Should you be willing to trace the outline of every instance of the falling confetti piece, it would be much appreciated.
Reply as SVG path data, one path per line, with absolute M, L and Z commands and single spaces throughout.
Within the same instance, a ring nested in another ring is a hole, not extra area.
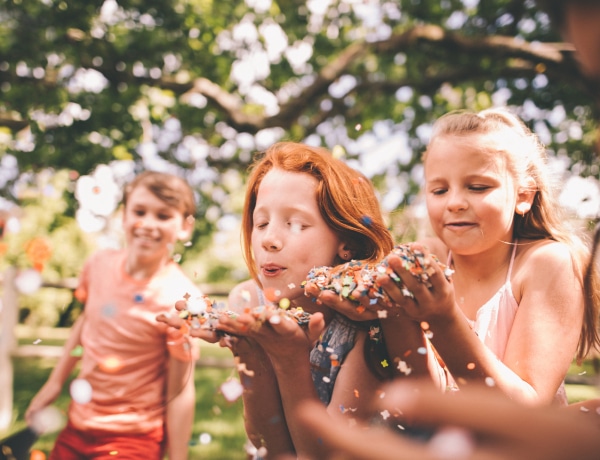
M 30 460 L 46 460 L 46 455 L 43 451 L 37 450 L 32 450 L 30 453 Z
M 199 443 L 202 445 L 206 445 L 211 443 L 212 441 L 212 436 L 208 433 L 201 433 L 199 436 Z
M 476 366 L 475 363 L 471 362 L 466 365 L 468 366 L 466 366 L 468 370 L 472 370 L 475 369 Z
M 380 413 L 383 419 L 383 420 L 387 420 L 390 416 L 390 412 L 386 409 L 381 412 Z
M 72 381 L 70 385 L 70 394 L 73 401 L 79 404 L 85 404 L 91 401 L 92 397 L 92 387 L 90 383 L 85 379 L 77 378 Z
M 420 355 L 425 355 L 427 353 L 427 349 L 424 347 L 420 347 L 417 349 L 417 353 L 422 354 Z
M 437 459 L 444 460 L 463 459 L 470 458 L 475 446 L 475 442 L 471 433 L 463 428 L 453 427 L 446 427 L 439 430 L 430 440 L 428 446 L 430 451 Z
M 193 315 L 199 315 L 205 313 L 210 306 L 205 297 L 197 297 L 192 299 L 187 300 L 186 305 L 186 309 Z
M 119 371 L 124 366 L 120 358 L 115 356 L 110 356 L 99 362 L 99 368 L 103 371 L 107 373 L 114 373 Z
M 21 272 L 15 277 L 14 281 L 16 289 L 21 293 L 25 295 L 29 295 L 35 293 L 42 285 L 42 278 L 40 272 L 36 270 L 32 269 L 28 269 Z
M 35 345 L 36 345 L 42 342 L 42 339 L 38 339 L 40 338 L 36 339 L 33 343 Z
M 78 345 L 72 349 L 70 353 L 70 356 L 77 357 L 81 357 L 83 354 L 84 349 L 83 348 L 81 345 Z
M 228 402 L 233 402 L 237 400 L 243 393 L 243 387 L 240 382 L 236 379 L 230 379 L 220 385 L 220 390 L 223 395 Z
M 386 359 L 382 360 L 381 363 L 382 367 L 387 368 L 389 365 Z
M 270 323 L 276 325 L 281 323 L 281 316 L 277 315 L 273 315 L 269 320 Z
M 491 376 L 490 378 L 489 376 L 485 378 L 485 384 L 490 387 L 494 387 L 495 385 L 495 381 Z
M 397 369 L 402 373 L 408 376 L 412 371 L 412 370 L 405 361 L 400 360 L 398 364 Z
M 64 426 L 64 416 L 60 409 L 51 405 L 43 408 L 33 413 L 31 424 L 32 429 L 37 433 L 41 435 L 58 431 L 60 429 Z
M 266 299 L 271 302 L 275 302 L 278 296 L 280 291 L 277 290 L 273 288 L 265 288 L 263 292 L 265 296 Z
M 293 283 L 289 283 L 291 284 L 288 284 L 288 287 L 289 289 L 293 289 L 297 286 Z
M 287 309 L 290 307 L 291 303 L 289 299 L 287 298 L 282 298 L 279 303 L 279 307 L 283 309 Z
M 344 147 L 338 144 L 337 144 L 332 148 L 331 152 L 333 157 L 337 159 L 343 158 L 345 154 L 345 150 Z

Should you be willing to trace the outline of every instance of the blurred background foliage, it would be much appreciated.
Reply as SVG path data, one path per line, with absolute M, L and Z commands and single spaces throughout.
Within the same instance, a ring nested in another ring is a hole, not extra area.
M 109 238 L 114 245 L 117 216 L 100 231 L 83 232 L 75 219 L 80 202 L 76 199 L 76 182 L 102 165 L 130 164 L 133 172 L 149 169 L 171 171 L 186 178 L 198 194 L 198 217 L 191 245 L 176 249 L 184 268 L 199 283 L 231 285 L 246 276 L 239 246 L 239 221 L 245 178 L 254 153 L 281 139 L 295 140 L 325 146 L 373 179 L 398 240 L 414 238 L 423 231 L 423 210 L 419 206 L 420 159 L 433 120 L 453 108 L 478 110 L 497 105 L 510 105 L 539 135 L 564 175 L 598 176 L 598 159 L 594 155 L 600 91 L 580 74 L 571 47 L 563 42 L 533 0 L 234 0 L 3 0 L 0 4 L 0 201 L 3 231 L 1 270 L 13 265 L 23 269 L 35 267 L 25 248 L 32 240 L 43 241 L 49 251 L 41 266 L 43 279 L 50 283 L 76 276 L 86 256 Z M 22 301 L 22 320 L 37 324 L 69 323 L 63 312 L 72 303 L 69 291 L 42 289 Z

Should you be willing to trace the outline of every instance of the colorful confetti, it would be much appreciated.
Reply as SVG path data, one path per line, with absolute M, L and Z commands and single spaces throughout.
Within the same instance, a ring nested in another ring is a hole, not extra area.
M 434 267 L 430 263 L 430 254 L 425 247 L 416 243 L 411 244 L 402 244 L 395 246 L 391 253 L 379 263 L 375 264 L 357 260 L 352 260 L 344 264 L 334 267 L 323 266 L 313 268 L 309 273 L 304 283 L 314 283 L 322 290 L 329 290 L 335 292 L 344 298 L 358 302 L 354 295 L 357 290 L 360 296 L 367 296 L 375 300 L 370 303 L 380 302 L 387 307 L 393 306 L 393 302 L 377 282 L 376 276 L 386 274 L 398 284 L 405 296 L 414 297 L 404 284 L 401 279 L 389 266 L 388 259 L 389 255 L 397 255 L 403 262 L 403 267 L 407 270 L 422 283 L 431 288 L 429 277 L 434 271 Z M 441 266 L 447 278 L 451 277 L 452 271 L 439 261 L 435 256 L 431 255 L 431 259 Z M 356 308 L 365 311 L 363 305 Z
M 226 315 L 232 318 L 236 318 L 238 313 L 225 309 L 225 304 L 218 305 L 206 296 L 202 296 L 194 299 L 188 298 L 186 301 L 186 309 L 180 311 L 178 314 L 180 318 L 186 320 L 187 326 L 196 329 L 203 329 L 214 330 L 221 315 Z M 287 299 L 281 299 L 279 304 L 281 308 L 263 305 L 252 308 L 245 309 L 245 313 L 252 314 L 257 321 L 258 328 L 262 325 L 266 319 L 268 311 L 272 311 L 278 314 L 270 317 L 270 324 L 278 324 L 283 317 L 295 320 L 300 326 L 304 326 L 308 324 L 311 315 L 299 307 L 291 307 L 291 302 Z

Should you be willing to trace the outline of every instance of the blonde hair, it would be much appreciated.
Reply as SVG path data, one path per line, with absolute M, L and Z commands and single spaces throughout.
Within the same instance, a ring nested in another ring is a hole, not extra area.
M 482 111 L 477 113 L 462 111 L 451 112 L 439 118 L 434 125 L 430 142 L 430 146 L 441 137 L 482 135 L 477 140 L 477 146 L 484 153 L 501 156 L 507 171 L 519 188 L 524 188 L 535 191 L 531 210 L 523 215 L 514 213 L 513 239 L 551 239 L 565 244 L 570 250 L 576 273 L 583 286 L 585 281 L 585 309 L 581 334 L 576 357 L 581 360 L 594 347 L 600 344 L 597 324 L 600 301 L 599 279 L 597 271 L 589 269 L 590 252 L 584 243 L 573 231 L 564 218 L 548 171 L 546 149 L 535 134 L 516 116 L 505 109 L 496 108 Z M 424 153 L 423 162 L 427 157 L 427 152 Z
M 340 160 L 334 158 L 328 150 L 293 142 L 281 142 L 273 145 L 255 160 L 248 180 L 242 219 L 242 241 L 244 257 L 251 276 L 259 283 L 251 245 L 251 238 L 253 227 L 253 216 L 259 188 L 263 179 L 268 172 L 276 168 L 290 172 L 306 173 L 318 180 L 317 199 L 323 219 L 339 238 L 350 246 L 354 258 L 371 261 L 380 260 L 393 249 L 393 239 L 386 227 L 374 189 L 370 181 L 360 173 Z

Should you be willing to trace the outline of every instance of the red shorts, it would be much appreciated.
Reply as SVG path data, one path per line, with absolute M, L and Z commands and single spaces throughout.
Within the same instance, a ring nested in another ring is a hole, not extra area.
M 83 431 L 76 428 L 69 422 L 58 437 L 48 460 L 89 460 L 93 459 L 100 460 L 141 460 L 163 460 L 165 447 L 163 429 L 161 427 L 149 433 L 139 434 L 125 434 L 95 430 L 87 430 Z

